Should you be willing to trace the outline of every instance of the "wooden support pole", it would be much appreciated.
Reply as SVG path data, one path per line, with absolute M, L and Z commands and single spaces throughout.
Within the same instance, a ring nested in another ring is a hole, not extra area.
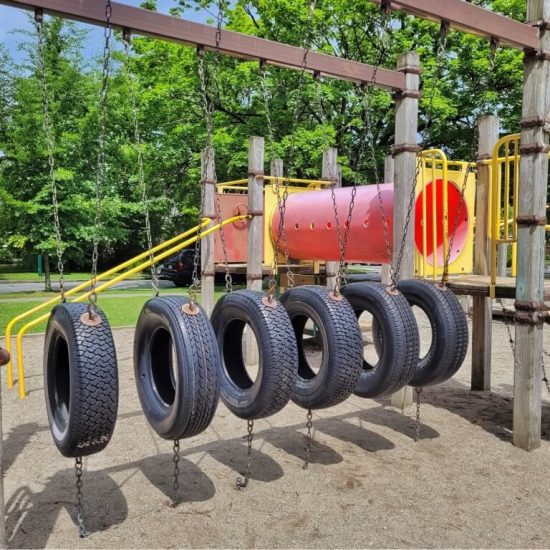
M 384 176 L 383 181 L 386 183 L 394 183 L 394 178 L 395 164 L 393 156 L 389 155 L 385 157 L 384 168 Z M 383 264 L 381 267 L 381 282 L 388 285 L 391 284 L 391 273 L 389 264 Z
M 503 243 L 498 245 L 498 253 L 497 272 L 498 277 L 507 277 L 507 257 L 509 245 L 507 243 Z
M 210 316 L 215 304 L 215 266 L 214 261 L 215 239 L 215 235 L 211 234 L 201 239 L 201 269 L 202 283 L 201 292 L 202 300 L 201 304 L 206 313 Z M 217 215 L 215 205 L 215 199 L 216 187 L 214 183 L 216 179 L 215 160 L 215 151 L 211 148 L 205 148 L 201 154 L 201 167 L 203 191 L 202 217 L 208 217 L 213 221 L 206 227 L 210 227 L 216 224 Z
M 248 290 L 262 291 L 263 268 L 264 206 L 264 180 L 263 176 L 264 166 L 264 137 L 250 137 L 248 154 L 249 158 L 248 167 L 249 174 L 248 181 L 248 211 L 254 216 L 249 220 L 248 233 L 247 276 L 247 286 Z M 246 337 L 246 361 L 248 365 L 257 364 L 259 359 L 257 345 L 254 335 L 248 330 Z
M 4 453 L 3 424 L 2 397 L 2 382 L 0 376 L 0 549 L 8 549 L 6 527 L 5 503 L 4 482 L 4 476 L 5 474 L 3 465 L 4 461 L 3 457 Z
M 481 391 L 491 389 L 491 358 L 492 336 L 492 299 L 483 297 L 473 296 L 472 325 L 472 356 L 471 389 Z M 490 205 L 491 167 L 487 164 L 479 164 L 478 169 L 476 191 L 476 218 L 474 264 L 474 273 L 478 275 L 487 275 L 489 264 L 489 225 Z M 486 116 L 480 120 L 479 127 L 478 160 L 487 159 L 492 153 L 499 136 L 499 119 L 495 116 Z
M 322 179 L 330 182 L 337 188 L 341 187 L 340 173 L 337 161 L 338 151 L 336 148 L 328 148 L 323 152 L 322 173 Z M 336 283 L 336 277 L 339 267 L 339 262 L 330 261 L 332 262 L 326 262 L 326 285 L 328 289 L 333 289 Z M 338 216 L 340 223 L 340 227 L 342 238 L 344 234 L 344 229 L 343 224 L 347 216 L 347 212 L 338 212 Z M 336 223 L 335 225 L 335 232 L 336 230 Z
M 406 240 L 399 276 L 402 280 L 414 277 L 414 207 L 411 212 L 411 218 L 406 235 L 405 226 L 407 217 L 409 198 L 415 182 L 417 159 L 417 153 L 415 149 L 417 145 L 418 119 L 418 98 L 415 93 L 419 92 L 420 82 L 419 72 L 420 66 L 419 54 L 412 52 L 401 55 L 398 59 L 397 70 L 404 73 L 406 78 L 406 92 L 396 99 L 395 134 L 394 156 L 395 160 L 394 171 L 394 196 L 402 199 L 394 201 L 393 224 L 393 265 L 395 269 L 402 239 Z M 391 405 L 403 409 L 412 404 L 412 388 L 407 386 L 392 396 Z
M 542 303 L 544 298 L 544 250 L 547 188 L 548 182 L 548 148 L 550 141 L 547 124 L 550 119 L 550 61 L 548 57 L 550 50 L 550 32 L 545 25 L 540 27 L 540 50 L 545 55 L 537 56 L 526 53 L 524 68 L 524 81 L 521 146 L 518 217 L 524 218 L 527 222 L 518 226 L 518 249 L 516 301 Z M 515 331 L 516 342 L 515 351 L 514 384 L 513 443 L 526 451 L 541 447 L 541 389 L 543 350 L 543 326 L 517 323 Z M 533 24 L 550 21 L 550 0 L 527 0 L 527 21 Z M 541 219 L 541 225 L 527 223 L 529 219 Z

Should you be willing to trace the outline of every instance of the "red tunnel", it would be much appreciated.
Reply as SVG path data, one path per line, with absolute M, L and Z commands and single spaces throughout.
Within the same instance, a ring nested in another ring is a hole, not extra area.
M 299 193 L 288 195 L 285 218 L 286 238 L 290 258 L 298 260 L 339 260 L 339 249 L 336 220 L 330 190 Z M 385 243 L 383 218 L 376 185 L 358 186 L 352 217 L 346 256 L 347 261 L 373 263 L 388 263 L 388 256 Z M 464 246 L 468 235 L 469 219 L 469 212 L 456 184 L 448 182 L 449 208 L 449 232 L 452 231 L 459 207 L 462 202 L 457 222 L 457 228 L 450 257 L 451 261 L 457 258 Z M 437 233 L 436 247 L 438 264 L 443 264 L 443 248 L 442 181 L 438 180 L 435 186 L 431 183 L 426 186 L 426 214 L 428 238 L 427 243 L 427 259 L 430 264 L 433 260 L 432 220 L 433 206 L 433 192 L 436 191 Z M 393 184 L 381 184 L 381 197 L 387 225 L 390 244 L 393 248 L 393 218 L 394 188 Z M 348 215 L 352 188 L 335 189 L 336 202 L 342 237 Z M 422 250 L 423 241 L 422 234 L 422 193 L 416 198 L 415 211 L 415 241 L 418 251 Z M 273 214 L 271 229 L 272 240 L 276 239 L 280 216 L 277 208 Z M 400 197 L 399 200 L 408 201 L 408 197 Z

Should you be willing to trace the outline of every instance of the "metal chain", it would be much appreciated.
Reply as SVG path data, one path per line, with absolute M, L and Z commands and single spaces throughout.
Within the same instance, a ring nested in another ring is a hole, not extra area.
M 247 441 L 247 463 L 245 472 L 244 479 L 239 476 L 236 480 L 236 488 L 240 490 L 244 489 L 248 486 L 250 477 L 251 469 L 252 446 L 253 438 L 254 420 L 247 420 L 247 435 L 245 436 Z
M 291 267 L 285 226 L 286 206 L 289 194 L 288 190 L 289 184 L 288 178 L 292 177 L 294 166 L 296 150 L 296 142 L 299 114 L 304 92 L 305 75 L 307 64 L 307 60 L 311 47 L 311 43 L 313 34 L 312 30 L 313 26 L 312 22 L 316 6 L 316 0 L 310 0 L 308 7 L 308 11 L 307 28 L 305 33 L 303 45 L 304 53 L 300 68 L 297 90 L 299 96 L 294 108 L 291 126 L 291 141 L 289 155 L 289 161 L 287 170 L 288 176 L 285 180 L 284 190 L 281 196 L 280 187 L 277 183 L 275 187 L 279 217 L 279 225 L 275 244 L 273 268 L 273 276 L 269 286 L 269 293 L 272 297 L 276 290 L 276 285 L 274 277 L 278 275 L 278 259 L 281 249 L 281 240 L 283 243 L 283 252 L 287 269 L 288 288 L 293 288 L 295 285 L 294 274 Z
M 464 206 L 464 198 L 470 173 L 475 170 L 474 164 L 477 158 L 479 139 L 479 125 L 476 119 L 475 123 L 474 138 L 468 163 L 461 188 L 459 205 L 455 214 L 452 232 L 451 231 L 448 247 L 444 261 L 444 266 L 441 283 L 446 286 L 448 280 L 450 259 L 458 227 L 458 223 Z M 492 38 L 490 44 L 490 54 L 487 88 L 491 87 L 492 78 L 496 64 L 496 59 L 499 46 L 498 39 Z
M 83 502 L 82 488 L 83 484 L 82 480 L 83 470 L 83 466 L 82 457 L 78 456 L 75 460 L 75 472 L 76 482 L 75 480 L 76 494 L 77 520 L 78 525 L 79 537 L 82 538 L 86 538 L 89 534 L 85 527 L 82 500 Z
M 437 49 L 433 90 L 428 103 L 426 111 L 427 115 L 423 137 L 420 146 L 423 148 L 427 131 L 432 122 L 433 108 L 436 92 L 436 84 L 442 79 L 442 74 L 443 64 L 447 47 L 447 43 L 450 27 L 448 21 L 443 21 L 441 24 Z M 420 159 L 418 159 L 414 179 L 411 187 L 407 211 L 402 240 L 401 240 L 395 268 L 390 263 L 390 268 L 392 284 L 395 288 L 399 280 L 406 242 L 411 220 L 416 194 L 416 189 L 421 167 Z
M 92 270 L 90 287 L 88 311 L 90 318 L 94 318 L 97 301 L 97 295 L 96 291 L 100 233 L 103 195 L 107 172 L 105 153 L 106 128 L 107 106 L 107 96 L 108 92 L 110 71 L 111 49 L 112 26 L 111 22 L 112 12 L 111 0 L 106 0 L 105 5 L 105 16 L 106 24 L 104 28 L 104 42 L 102 75 L 99 106 L 99 125 L 98 148 L 96 176 L 96 197 L 93 244 L 92 263 Z
M 305 450 L 305 461 L 302 469 L 308 469 L 310 462 L 311 449 L 312 433 L 312 428 L 313 424 L 312 419 L 313 417 L 311 409 L 308 409 L 306 419 L 307 417 L 306 428 L 307 428 Z
M 46 143 L 48 159 L 49 176 L 52 199 L 52 204 L 54 223 L 54 230 L 56 243 L 57 265 L 59 276 L 59 284 L 62 303 L 66 301 L 65 292 L 63 250 L 63 245 L 59 212 L 59 208 L 57 184 L 55 173 L 55 139 L 50 118 L 49 99 L 43 27 L 44 25 L 44 14 L 42 9 L 35 9 L 35 24 L 38 40 L 37 57 L 41 88 L 43 119 L 43 127 Z
M 181 459 L 180 454 L 180 444 L 179 440 L 173 440 L 173 455 L 172 459 L 173 463 L 173 486 L 172 507 L 176 507 L 179 503 L 179 477 L 180 473 L 179 464 Z
M 421 387 L 415 387 L 416 399 L 416 407 L 415 430 L 415 442 L 418 442 L 420 438 L 420 429 L 421 407 L 421 395 L 423 391 Z
M 131 109 L 134 134 L 134 143 L 137 150 L 138 172 L 139 185 L 142 192 L 141 197 L 144 213 L 144 217 L 147 243 L 151 265 L 151 284 L 154 296 L 159 296 L 159 282 L 154 255 L 152 251 L 153 247 L 149 202 L 148 189 L 145 177 L 144 163 L 142 149 L 142 144 L 137 104 L 136 89 L 137 88 L 135 75 L 131 67 L 131 57 L 130 53 L 131 41 L 131 33 L 126 29 L 123 33 L 123 41 L 125 53 L 125 60 L 126 74 L 129 86 L 130 96 L 130 105 Z

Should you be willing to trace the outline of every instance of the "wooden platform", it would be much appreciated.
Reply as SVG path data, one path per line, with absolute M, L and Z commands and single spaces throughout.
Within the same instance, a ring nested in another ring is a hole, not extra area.
M 452 289 L 455 294 L 460 295 L 482 296 L 489 297 L 490 280 L 490 276 L 476 275 L 456 275 L 450 277 L 448 286 Z M 512 277 L 497 277 L 496 286 L 496 298 L 504 298 L 515 299 L 516 295 L 516 279 Z M 550 280 L 545 280 L 544 301 L 550 301 Z

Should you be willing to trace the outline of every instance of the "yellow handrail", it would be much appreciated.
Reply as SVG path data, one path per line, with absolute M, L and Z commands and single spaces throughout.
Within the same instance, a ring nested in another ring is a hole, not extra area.
M 251 218 L 247 215 L 239 215 L 227 219 L 218 224 L 207 229 L 200 234 L 184 241 L 155 257 L 152 262 L 151 259 L 108 281 L 99 286 L 95 289 L 96 293 L 100 293 L 114 285 L 124 280 L 133 275 L 146 269 L 155 263 L 168 257 L 188 246 L 218 230 L 225 225 L 238 221 Z M 22 400 L 25 396 L 24 358 L 23 353 L 23 337 L 28 330 L 48 319 L 51 312 L 23 326 L 19 331 L 17 335 L 17 352 L 18 366 L 19 388 L 19 396 Z M 75 303 L 84 301 L 89 298 L 90 292 L 87 292 L 71 301 Z
M 152 253 L 154 253 L 196 232 L 210 223 L 210 219 L 206 218 L 197 226 L 173 238 L 158 245 L 149 251 L 149 250 L 98 275 L 96 280 L 102 280 L 116 273 L 134 263 L 147 257 Z M 29 310 L 18 315 L 9 321 L 6 327 L 5 332 L 6 350 L 11 353 L 11 335 L 14 325 L 20 321 L 41 310 L 56 304 L 61 299 L 60 295 L 57 296 Z M 71 296 L 83 290 L 90 285 L 90 279 L 65 292 L 65 296 Z M 13 369 L 12 360 L 6 365 L 7 371 L 7 384 L 10 389 L 13 387 Z
M 261 177 L 263 180 L 268 182 L 283 183 L 292 183 L 301 184 L 309 186 L 313 185 L 326 186 L 330 186 L 332 182 L 325 180 L 319 180 L 307 179 L 293 178 L 282 176 L 272 176 L 266 175 Z M 226 188 L 238 186 L 242 186 L 248 183 L 248 179 L 239 179 L 226 182 L 222 182 L 217 184 L 217 188 Z

